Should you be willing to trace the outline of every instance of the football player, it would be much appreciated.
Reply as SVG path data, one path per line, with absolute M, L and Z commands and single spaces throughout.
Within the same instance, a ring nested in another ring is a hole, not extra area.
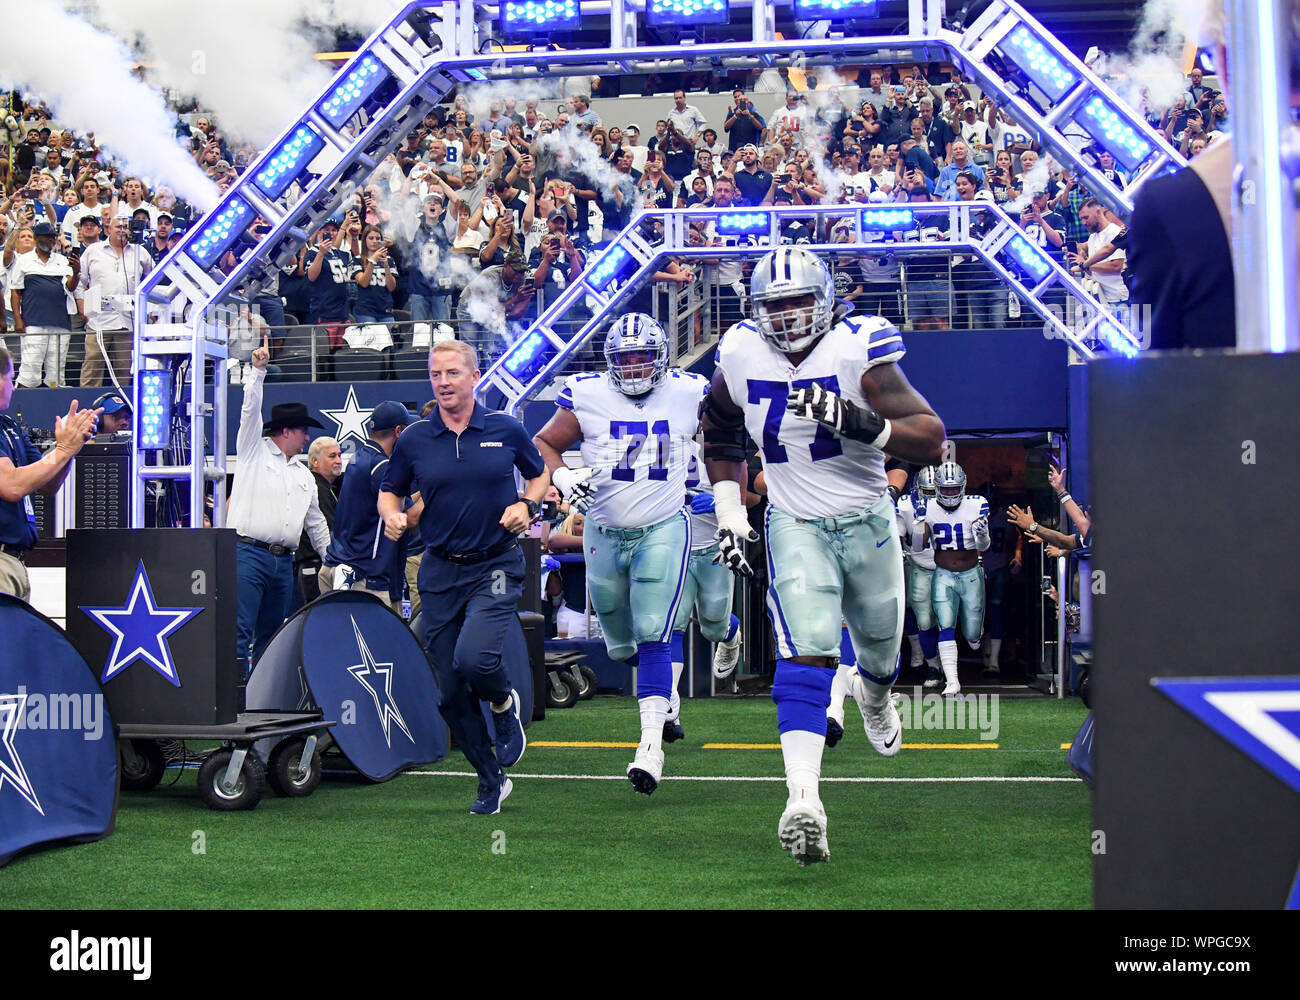
M 713 674 L 719 681 L 730 677 L 738 663 L 741 643 L 740 622 L 732 612 L 734 582 L 732 572 L 713 560 L 717 553 L 715 505 L 712 490 L 697 443 L 691 440 L 686 482 L 687 507 L 690 512 L 692 543 L 688 575 L 673 627 L 671 646 L 673 674 L 672 691 L 664 733 L 664 742 L 672 742 L 684 736 L 680 721 L 680 696 L 678 687 L 685 663 L 684 638 L 691 621 L 692 609 L 705 639 L 716 644 L 713 659 Z
M 627 777 L 638 792 L 652 795 L 661 780 L 664 760 L 662 745 L 673 682 L 670 638 L 688 574 L 692 538 L 690 518 L 683 505 L 690 443 L 698 428 L 699 403 L 709 383 L 703 376 L 668 368 L 668 341 L 664 329 L 648 315 L 633 312 L 620 318 L 608 331 L 604 350 L 607 372 L 570 375 L 558 396 L 556 414 L 534 439 L 557 487 L 570 505 L 586 512 L 583 540 L 588 588 L 610 658 L 624 661 L 637 653 L 641 738 Z M 563 453 L 581 441 L 582 469 L 569 469 L 564 462 Z
M 965 494 L 966 473 L 957 463 L 949 461 L 939 466 L 936 475 L 936 500 L 917 510 L 917 519 L 925 528 L 913 541 L 914 549 L 928 539 L 933 547 L 936 565 L 933 583 L 933 606 L 939 630 L 938 651 L 946 683 L 943 695 L 959 695 L 961 690 L 958 678 L 958 654 L 955 629 L 959 613 L 963 632 L 972 649 L 979 649 L 982 637 L 984 605 L 984 577 L 978 554 L 990 547 L 989 506 L 985 497 Z
M 898 506 L 899 524 L 905 555 L 905 574 L 908 609 L 905 631 L 911 646 L 911 666 L 915 668 L 925 663 L 928 669 L 923 687 L 934 688 L 940 685 L 941 673 L 938 658 L 938 632 L 934 619 L 932 601 L 932 586 L 935 563 L 933 550 L 927 541 L 920 551 L 914 551 L 911 543 L 914 532 L 923 531 L 916 521 L 916 509 L 935 498 L 935 466 L 926 466 L 917 473 L 911 493 L 900 498 Z
M 897 366 L 905 351 L 900 331 L 880 317 L 851 318 L 834 300 L 832 276 L 815 254 L 799 247 L 780 247 L 763 256 L 751 276 L 753 318 L 730 327 L 720 342 L 717 367 L 703 411 L 706 467 L 714 484 L 720 560 L 742 575 L 753 574 L 741 546 L 755 540 L 740 500 L 746 432 L 759 444 L 769 501 L 765 522 L 769 612 L 777 641 L 778 659 L 773 686 L 789 796 L 778 826 L 779 842 L 802 865 L 828 859 L 827 819 L 818 790 L 832 684 L 840 653 L 841 621 L 847 624 L 858 663 L 849 689 L 861 710 L 868 739 L 883 756 L 895 755 L 901 747 L 901 722 L 889 695 L 898 670 L 904 603 L 901 554 L 893 503 L 886 489 L 885 454 L 921 464 L 937 461 L 944 436 L 943 424 Z

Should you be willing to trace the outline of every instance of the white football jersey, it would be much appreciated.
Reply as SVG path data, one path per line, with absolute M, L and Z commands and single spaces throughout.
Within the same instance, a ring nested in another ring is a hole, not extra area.
M 692 536 L 692 551 L 700 551 L 717 543 L 718 522 L 715 512 L 699 513 L 691 512 Z M 686 483 L 686 489 L 706 492 L 712 494 L 713 490 L 698 443 L 693 440 L 689 442 L 689 454 Z
M 888 320 L 874 316 L 849 317 L 837 322 L 798 367 L 760 335 L 751 319 L 732 325 L 720 342 L 717 359 L 732 400 L 743 409 L 746 430 L 760 448 L 769 498 L 773 506 L 800 519 L 846 515 L 863 511 L 878 499 L 887 486 L 884 452 L 867 444 L 838 437 L 815 422 L 788 414 L 785 403 L 791 390 L 818 384 L 860 407 L 870 407 L 861 387 L 861 375 L 874 366 L 898 361 L 906 352 L 900 333 Z
M 918 567 L 925 569 L 935 569 L 934 553 L 931 540 L 927 539 L 921 552 L 912 552 L 911 542 L 918 532 L 924 533 L 924 527 L 917 522 L 916 513 L 911 494 L 906 494 L 899 498 L 897 507 L 898 521 L 905 557 Z
M 967 494 L 955 509 L 950 510 L 942 506 L 937 499 L 929 500 L 926 505 L 925 520 L 930 527 L 932 547 L 936 551 L 956 551 L 967 550 L 982 551 L 977 544 L 972 526 L 973 522 L 980 517 L 989 518 L 990 510 L 987 500 L 983 496 Z
M 658 387 L 640 399 L 630 398 L 614 387 L 605 373 L 587 373 L 568 376 L 555 402 L 573 411 L 582 431 L 581 453 L 584 465 L 596 471 L 590 482 L 595 489 L 588 515 L 604 526 L 622 528 L 643 527 L 659 522 L 681 510 L 684 503 L 690 444 L 698 429 L 698 408 L 709 382 L 703 375 L 671 369 Z

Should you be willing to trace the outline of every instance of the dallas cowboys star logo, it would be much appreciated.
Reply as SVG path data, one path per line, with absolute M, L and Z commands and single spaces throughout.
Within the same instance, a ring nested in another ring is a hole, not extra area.
M 0 698 L 0 792 L 8 782 L 41 816 L 45 815 L 35 791 L 15 748 L 15 731 L 23 717 L 27 694 L 2 694 Z
M 1300 677 L 1232 678 L 1154 678 L 1151 683 L 1163 694 L 1296 791 L 1300 793 Z M 1290 892 L 1287 909 L 1300 909 L 1300 876 L 1299 872 Z
M 335 438 L 341 443 L 351 437 L 362 443 L 369 441 L 369 432 L 366 425 L 370 419 L 373 408 L 363 408 L 359 406 L 354 387 L 350 385 L 344 407 L 340 409 L 322 409 L 322 413 L 336 424 Z
M 387 745 L 391 748 L 391 726 L 395 723 L 413 744 L 413 738 L 392 696 L 393 672 L 393 662 L 377 663 L 367 645 L 353 617 L 352 622 L 362 662 L 347 668 L 349 673 L 364 687 L 374 700 Z M 383 682 L 379 689 L 368 681 L 367 677 L 378 677 Z
M 127 601 L 123 607 L 80 607 L 85 612 L 116 638 L 100 682 L 107 682 L 136 661 L 143 660 L 176 687 L 181 687 L 175 664 L 166 639 L 202 610 L 198 608 L 158 608 L 141 559 Z

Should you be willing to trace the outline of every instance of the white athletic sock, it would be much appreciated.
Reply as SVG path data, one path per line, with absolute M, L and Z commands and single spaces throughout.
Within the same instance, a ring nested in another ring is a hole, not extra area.
M 995 669 L 998 668 L 1000 651 L 1002 640 L 1001 638 L 991 638 L 989 641 L 989 655 L 988 653 L 990 667 Z
M 509 697 L 499 708 L 496 704 L 490 703 L 491 710 L 495 713 L 500 714 L 505 712 L 511 709 L 513 705 L 513 697 Z
M 958 648 L 955 640 L 939 641 L 938 648 L 939 656 L 946 681 L 951 684 L 958 683 Z
M 921 666 L 924 661 L 924 657 L 918 634 L 912 634 L 907 636 L 910 644 L 911 651 L 910 666 L 914 668 Z
M 671 694 L 668 705 L 666 721 L 676 722 L 680 715 L 681 700 L 679 690 L 679 682 L 684 669 L 684 663 L 672 662 L 672 668 L 673 672 Z
M 982 636 L 978 636 L 973 639 L 968 639 L 968 643 L 972 650 L 978 650 L 981 648 Z
M 650 696 L 639 699 L 642 732 L 640 742 L 642 746 L 652 751 L 661 749 L 662 745 L 663 727 L 668 713 L 668 699 L 661 696 Z
M 845 715 L 844 702 L 849 693 L 849 679 L 856 668 L 850 665 L 839 664 L 833 679 L 827 716 L 843 726 Z
M 820 805 L 818 788 L 825 741 L 823 736 L 807 731 L 796 730 L 780 734 L 789 794 L 789 804 L 801 799 L 811 800 Z

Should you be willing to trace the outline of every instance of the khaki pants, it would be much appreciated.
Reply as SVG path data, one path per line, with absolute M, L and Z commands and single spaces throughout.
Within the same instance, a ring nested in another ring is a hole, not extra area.
M 336 577 L 336 572 L 340 567 L 322 565 L 319 570 L 318 577 L 322 594 L 335 589 Z M 381 591 L 368 588 L 364 585 L 364 581 L 353 582 L 351 586 L 346 588 L 351 591 L 370 594 L 380 599 L 386 606 L 391 607 L 391 599 L 387 591 Z
M 405 562 L 405 578 L 407 583 L 411 608 L 411 621 L 420 613 L 421 601 L 418 585 L 418 575 L 424 552 L 422 551 L 415 555 L 408 556 Z
M 12 595 L 24 601 L 30 601 L 30 584 L 26 567 L 21 561 L 14 557 L 5 553 L 0 553 L 0 593 Z
M 80 386 L 85 387 L 97 387 L 104 384 L 105 366 L 105 352 L 119 385 L 131 381 L 133 342 L 133 332 L 129 329 L 115 329 L 98 332 L 86 332 L 85 355 L 80 374 Z

